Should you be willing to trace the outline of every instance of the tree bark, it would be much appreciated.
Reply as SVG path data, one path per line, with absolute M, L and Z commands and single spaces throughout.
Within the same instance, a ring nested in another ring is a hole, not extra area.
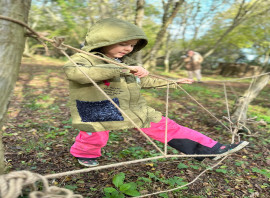
M 248 106 L 258 95 L 263 88 L 267 85 L 270 79 L 270 75 L 259 76 L 258 78 L 250 87 L 249 89 L 245 91 L 244 95 L 239 97 L 236 102 L 234 106 L 232 115 L 231 116 L 231 120 L 238 124 L 239 120 L 241 123 L 245 123 L 247 118 L 247 114 Z
M 136 25 L 141 28 L 142 28 L 144 14 L 144 10 L 145 0 L 137 0 L 136 9 L 135 24 Z M 137 57 L 136 58 L 138 63 L 141 64 L 142 64 L 142 54 L 140 50 L 137 54 Z
M 13 22 L 8 21 L 0 19 L 0 27 L 1 31 L 0 38 L 0 61 L 1 65 L 0 70 L 0 91 L 1 95 L 0 100 L 0 174 L 3 174 L 5 165 L 4 162 L 4 150 L 2 140 L 2 128 L 4 121 L 5 116 L 8 108 L 9 101 L 11 97 L 15 83 L 17 79 L 18 73 L 25 44 L 25 28 L 20 25 Z M 1 15 L 27 23 L 29 10 L 31 5 L 31 0 L 17 1 L 19 0 L 0 0 L 0 11 Z
M 247 118 L 247 114 L 248 106 L 257 96 L 266 85 L 267 87 L 267 85 L 270 80 L 270 75 L 268 74 L 269 75 L 260 76 L 250 87 L 250 88 L 245 91 L 244 95 L 239 97 L 236 102 L 234 106 L 233 111 L 231 118 L 233 122 L 237 122 L 239 121 L 245 124 Z M 269 72 L 269 63 L 268 65 L 269 57 L 269 52 L 270 51 L 266 50 L 265 57 L 262 65 L 263 69 L 262 73 Z
M 166 47 L 165 51 L 166 51 L 164 60 L 165 72 L 169 73 L 170 71 L 170 55 L 172 50 L 171 49 L 170 45 L 171 35 L 169 34 L 167 34 L 166 41 Z
M 171 51 L 172 50 L 168 49 L 167 48 L 165 57 L 164 62 L 165 68 L 165 72 L 169 73 L 170 71 L 170 60 L 169 62 Z

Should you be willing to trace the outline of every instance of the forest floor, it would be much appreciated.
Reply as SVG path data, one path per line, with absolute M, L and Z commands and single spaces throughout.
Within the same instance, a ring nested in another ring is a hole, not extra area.
M 70 155 L 69 150 L 79 132 L 71 127 L 70 113 L 67 105 L 68 99 L 68 83 L 62 70 L 62 62 L 43 60 L 24 59 L 9 108 L 7 121 L 4 127 L 3 141 L 5 146 L 5 156 L 7 168 L 6 172 L 17 170 L 27 170 L 45 175 L 82 169 L 83 167 L 77 163 L 76 159 Z M 270 86 L 269 84 L 251 104 L 248 112 L 248 116 L 256 119 L 248 125 L 252 133 L 243 132 L 238 136 L 243 140 L 251 142 L 246 148 L 228 157 L 217 167 L 206 172 L 194 183 L 184 188 L 171 192 L 150 196 L 154 197 L 270 197 L 270 145 L 270 123 Z M 134 164 L 71 175 L 49 180 L 50 184 L 69 189 L 86 197 L 128 197 L 128 194 L 145 194 L 174 188 L 192 181 L 203 171 L 215 163 L 209 159 L 199 162 L 191 158 L 173 158 L 148 161 Z M 213 118 L 193 101 L 182 90 L 170 90 L 169 109 L 169 117 L 182 125 L 199 131 L 222 143 L 231 143 L 231 133 L 226 130 Z M 100 166 L 150 157 L 159 155 L 155 148 L 136 130 L 112 131 L 107 145 L 102 151 L 103 156 L 99 160 Z M 207 82 L 181 86 L 226 125 L 226 120 L 222 118 L 227 115 L 223 84 L 213 81 L 225 79 L 217 76 L 204 76 Z M 155 89 L 142 91 L 149 105 L 165 114 L 166 90 Z M 236 98 L 242 94 L 248 87 L 250 81 L 244 81 L 228 83 L 227 89 L 229 106 L 231 108 Z M 117 179 L 133 191 L 129 192 L 115 183 Z M 168 152 L 172 154 L 180 154 L 175 150 L 168 147 Z M 30 189 L 26 189 L 21 197 L 26 197 Z M 157 143 L 159 147 L 163 149 L 163 144 Z

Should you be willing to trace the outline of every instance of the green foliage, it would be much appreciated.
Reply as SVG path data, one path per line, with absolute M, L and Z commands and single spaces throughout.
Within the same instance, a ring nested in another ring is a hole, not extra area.
M 177 168 L 181 169 L 185 169 L 189 167 L 188 166 L 182 163 L 178 164 Z
M 114 176 L 112 181 L 114 185 L 118 188 L 122 185 L 123 185 L 125 177 L 125 174 L 122 172 Z
M 266 108 L 262 105 L 249 105 L 248 111 L 252 117 L 256 117 L 257 122 L 258 121 L 263 120 L 268 124 L 265 127 L 270 129 L 270 109 L 266 107 Z
M 65 185 L 65 188 L 73 191 L 77 189 L 78 187 L 75 185 Z
M 196 170 L 199 169 L 199 166 L 195 165 L 190 165 L 190 167 Z
M 112 181 L 115 187 L 116 188 L 111 187 L 107 187 L 103 189 L 105 196 L 104 198 L 121 198 L 126 196 L 124 195 L 135 196 L 139 196 L 140 194 L 137 189 L 137 187 L 136 183 L 132 182 L 128 183 L 124 183 L 125 175 L 125 173 L 121 172 L 114 176 Z
M 247 162 L 243 161 L 236 161 L 235 164 L 236 166 L 240 166 L 240 167 Z
M 142 147 L 129 147 L 129 148 L 122 150 L 119 154 L 119 156 L 123 158 L 124 157 L 133 157 L 137 159 L 141 159 L 143 158 L 150 157 L 151 155 L 151 153 L 147 150 L 146 150 Z
M 198 49 L 202 49 L 204 52 L 212 48 L 221 37 L 222 39 L 218 46 L 216 46 L 215 52 L 212 57 L 208 57 L 205 63 L 211 59 L 215 61 L 215 62 L 219 61 L 234 62 L 242 59 L 242 62 L 249 63 L 248 57 L 250 59 L 249 53 L 258 57 L 265 56 L 265 53 L 269 52 L 269 23 L 266 21 L 269 21 L 269 11 L 266 10 L 266 7 L 269 6 L 269 2 L 267 1 L 256 2 L 257 5 L 252 5 L 254 1 L 250 1 L 245 3 L 244 5 L 240 6 L 238 1 L 232 4 L 228 2 L 223 5 L 224 7 L 217 12 L 215 16 L 211 18 L 212 21 L 211 26 L 207 32 L 193 43 L 193 48 Z M 257 61 L 252 62 L 260 65 L 262 61 L 258 59 Z M 257 14 L 260 12 L 265 14 Z M 239 15 L 238 10 L 241 10 Z M 240 18 L 236 18 L 237 15 Z M 226 37 L 222 37 L 223 34 Z M 253 7 L 254 9 L 250 9 Z
M 220 168 L 214 170 L 219 173 L 224 173 L 225 175 L 228 171 L 227 168 L 228 167 L 224 165 L 222 166 L 220 166 Z
M 215 171 L 217 172 L 226 174 L 227 172 L 227 170 L 225 169 L 216 169 Z
M 251 169 L 253 170 L 252 171 L 263 175 L 267 177 L 268 178 L 270 178 L 270 170 L 266 169 L 260 169 L 256 167 L 255 167 Z
M 147 172 L 148 176 L 155 181 L 161 182 L 165 184 L 167 184 L 171 187 L 181 186 L 186 184 L 189 182 L 185 182 L 184 179 L 179 177 L 175 176 L 171 178 L 166 179 L 162 177 L 159 177 L 159 171 L 158 171 L 154 173 L 150 172 Z M 189 187 L 185 187 L 181 188 L 182 191 L 182 189 L 186 189 Z
M 168 194 L 166 193 L 162 193 L 160 194 L 159 195 L 159 196 L 165 198 L 169 198 Z
M 230 32 L 215 49 L 215 53 L 206 59 L 205 63 L 209 62 L 213 60 L 215 64 L 220 61 L 224 61 L 233 62 L 241 59 L 248 63 L 248 55 L 244 50 L 248 49 L 254 53 L 256 59 L 255 62 L 260 63 L 260 57 L 263 57 L 269 48 L 270 44 L 268 40 L 269 30 L 269 11 L 258 15 L 269 6 L 269 1 L 264 1 L 258 2 L 254 10 L 247 10 L 254 6 L 252 1 L 246 2 L 240 16 L 243 17 L 240 24 L 234 28 L 232 27 L 234 20 L 240 6 L 238 2 L 224 1 L 226 2 L 214 1 L 207 2 L 197 1 L 188 1 L 183 4 L 169 31 L 171 34 L 169 48 L 172 52 L 172 56 L 171 60 L 175 63 L 183 62 L 178 54 L 181 54 L 189 48 L 195 49 L 203 54 L 213 47 L 223 34 L 232 28 Z M 136 0 L 105 1 L 93 0 L 90 1 L 60 0 L 49 1 L 41 0 L 39 1 L 33 1 L 29 18 L 29 23 L 36 31 L 48 34 L 51 39 L 55 36 L 65 36 L 66 43 L 78 48 L 83 41 L 86 33 L 89 27 L 98 20 L 102 18 L 114 17 L 119 18 L 133 22 L 136 11 Z M 143 28 L 150 42 L 143 51 L 147 53 L 154 44 L 156 38 L 156 34 L 160 29 L 162 25 L 162 16 L 165 10 L 161 2 L 145 2 L 144 9 L 144 15 Z M 30 53 L 34 52 L 44 54 L 44 50 L 40 43 L 32 39 L 28 39 L 27 42 L 29 46 Z M 157 52 L 161 57 L 165 55 L 165 38 L 163 44 Z M 49 45 L 51 52 L 51 56 L 59 57 L 61 55 Z
M 151 183 L 153 181 L 149 178 L 143 177 L 139 177 L 138 180 L 139 182 L 140 180 L 146 182 L 147 183 Z

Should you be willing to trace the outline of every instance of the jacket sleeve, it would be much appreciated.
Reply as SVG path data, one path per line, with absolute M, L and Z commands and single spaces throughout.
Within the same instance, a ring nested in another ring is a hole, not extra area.
M 71 61 L 67 62 L 63 68 L 68 80 L 74 81 L 78 83 L 83 84 L 91 83 L 91 81 L 86 77 L 88 76 L 93 80 L 96 82 L 111 79 L 111 78 L 120 76 L 121 70 L 121 68 L 116 65 L 112 64 L 107 64 L 93 65 L 90 61 L 85 58 L 79 56 L 75 56 L 72 58 L 74 61 L 78 66 L 74 65 Z
M 150 77 L 149 76 L 141 78 L 141 84 L 142 88 L 166 88 L 168 83 L 168 81 L 161 79 Z M 169 82 L 170 89 L 171 88 L 175 88 L 177 87 L 175 83 Z

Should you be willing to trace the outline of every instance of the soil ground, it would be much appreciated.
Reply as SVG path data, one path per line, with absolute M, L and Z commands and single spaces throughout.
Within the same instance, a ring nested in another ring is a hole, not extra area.
M 78 131 L 71 127 L 70 114 L 67 104 L 68 100 L 68 83 L 61 68 L 61 64 L 45 62 L 26 61 L 22 66 L 8 113 L 8 120 L 4 128 L 4 135 L 5 155 L 7 167 L 7 171 L 22 170 L 27 170 L 44 175 L 82 169 L 75 159 L 69 154 L 69 148 L 73 143 Z M 154 196 L 151 197 L 270 197 L 269 169 L 270 163 L 269 128 L 264 120 L 250 125 L 253 134 L 242 132 L 241 139 L 251 142 L 246 148 L 237 153 L 230 156 L 218 167 L 205 173 L 194 183 L 190 185 L 185 189 Z M 114 187 L 112 180 L 117 173 L 125 172 L 125 182 L 135 182 L 140 193 L 144 194 L 173 188 L 179 186 L 179 177 L 185 182 L 191 182 L 200 172 L 215 163 L 209 159 L 199 162 L 191 158 L 175 158 L 171 159 L 151 161 L 101 170 L 61 177 L 50 181 L 50 185 L 68 188 L 85 197 L 104 197 L 103 188 L 108 187 Z M 171 91 L 170 110 L 169 117 L 173 119 L 180 124 L 203 132 L 207 135 L 221 142 L 229 143 L 232 135 L 222 128 L 216 120 L 212 118 L 202 109 L 198 107 L 186 96 Z M 99 160 L 100 165 L 104 165 L 149 157 L 157 155 L 154 147 L 141 135 L 135 130 L 111 131 L 109 143 L 102 151 L 103 155 Z M 203 98 L 203 105 L 208 108 L 221 120 L 227 107 L 221 106 L 219 93 L 211 97 Z M 150 104 L 164 113 L 165 92 L 147 92 L 142 92 Z M 267 86 L 260 97 L 253 102 L 255 107 L 269 108 L 269 100 L 270 86 Z M 223 84 L 206 82 L 199 84 L 195 82 L 194 86 L 201 90 L 219 90 L 223 91 Z M 233 82 L 228 89 L 229 93 L 241 93 L 250 85 L 246 82 Z M 177 150 L 169 149 L 169 153 L 176 154 Z M 24 195 L 29 191 L 25 190 Z

